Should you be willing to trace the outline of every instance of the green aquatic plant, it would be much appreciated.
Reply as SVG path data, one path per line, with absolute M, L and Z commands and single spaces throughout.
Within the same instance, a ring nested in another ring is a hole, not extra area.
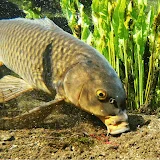
M 147 106 L 151 105 L 152 110 L 159 107 L 160 101 L 160 56 L 159 52 L 160 48 L 159 32 L 160 12 L 160 4 L 158 4 L 158 12 L 154 8 L 147 5 L 147 0 L 135 0 L 131 1 L 125 0 L 119 0 L 115 1 L 111 0 L 93 0 L 90 6 L 86 8 L 85 1 L 77 0 L 60 0 L 61 4 L 62 10 L 74 35 L 87 43 L 91 45 L 101 52 L 108 60 L 113 67 L 124 83 L 126 89 L 128 100 L 128 106 L 132 109 L 142 109 Z M 89 0 L 86 2 L 90 3 Z
M 33 19 L 42 17 L 40 16 L 41 14 L 41 9 L 40 7 L 36 7 L 34 1 L 32 0 L 22 0 L 24 1 L 18 0 L 11 0 L 9 1 L 17 5 L 18 5 L 19 8 L 23 10 L 23 11 L 26 15 L 26 18 L 31 18 Z

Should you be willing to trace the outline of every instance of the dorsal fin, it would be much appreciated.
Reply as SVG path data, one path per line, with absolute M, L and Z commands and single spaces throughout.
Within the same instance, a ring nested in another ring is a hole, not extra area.
M 20 21 L 26 23 L 38 24 L 42 26 L 47 28 L 48 29 L 58 28 L 57 27 L 59 28 L 55 23 L 49 19 L 47 18 L 37 19 L 33 19 L 19 18 L 13 18 L 15 19 L 10 19 L 10 21 Z

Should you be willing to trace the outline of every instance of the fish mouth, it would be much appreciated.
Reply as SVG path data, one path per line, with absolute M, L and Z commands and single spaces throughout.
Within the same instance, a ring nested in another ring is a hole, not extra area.
M 123 133 L 130 130 L 129 124 L 127 120 L 128 120 L 128 116 L 126 120 L 126 115 L 124 120 L 124 117 L 122 115 L 118 115 L 116 116 L 111 116 L 101 117 L 97 117 L 107 126 L 108 132 L 108 133 L 114 135 Z

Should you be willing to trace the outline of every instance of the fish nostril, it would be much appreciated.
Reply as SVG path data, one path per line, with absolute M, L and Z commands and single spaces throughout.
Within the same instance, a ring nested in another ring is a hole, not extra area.
M 115 99 L 114 98 L 110 98 L 109 101 L 109 103 L 113 104 L 115 101 Z

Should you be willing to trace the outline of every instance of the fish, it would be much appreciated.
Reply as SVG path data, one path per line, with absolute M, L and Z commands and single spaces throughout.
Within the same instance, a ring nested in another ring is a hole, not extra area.
M 37 107 L 28 112 L 13 118 L 4 118 L 0 120 L 4 124 L 0 128 L 5 128 L 9 129 L 18 124 L 22 127 L 27 123 L 31 123 L 36 120 L 39 121 L 43 119 L 49 115 L 55 106 L 63 102 L 70 103 L 83 110 L 98 117 L 106 126 L 109 134 L 114 135 L 129 131 L 128 116 L 126 112 L 126 94 L 122 83 L 116 72 L 103 55 L 96 50 L 96 49 L 63 30 L 48 18 L 36 19 L 14 18 L 16 19 L 0 20 L 0 65 L 4 65 L 18 75 L 18 77 L 10 75 L 6 75 L 0 79 L 0 104 L 15 98 L 23 93 L 33 90 L 40 90 L 52 96 L 53 100 L 49 102 L 45 102 L 42 106 Z

